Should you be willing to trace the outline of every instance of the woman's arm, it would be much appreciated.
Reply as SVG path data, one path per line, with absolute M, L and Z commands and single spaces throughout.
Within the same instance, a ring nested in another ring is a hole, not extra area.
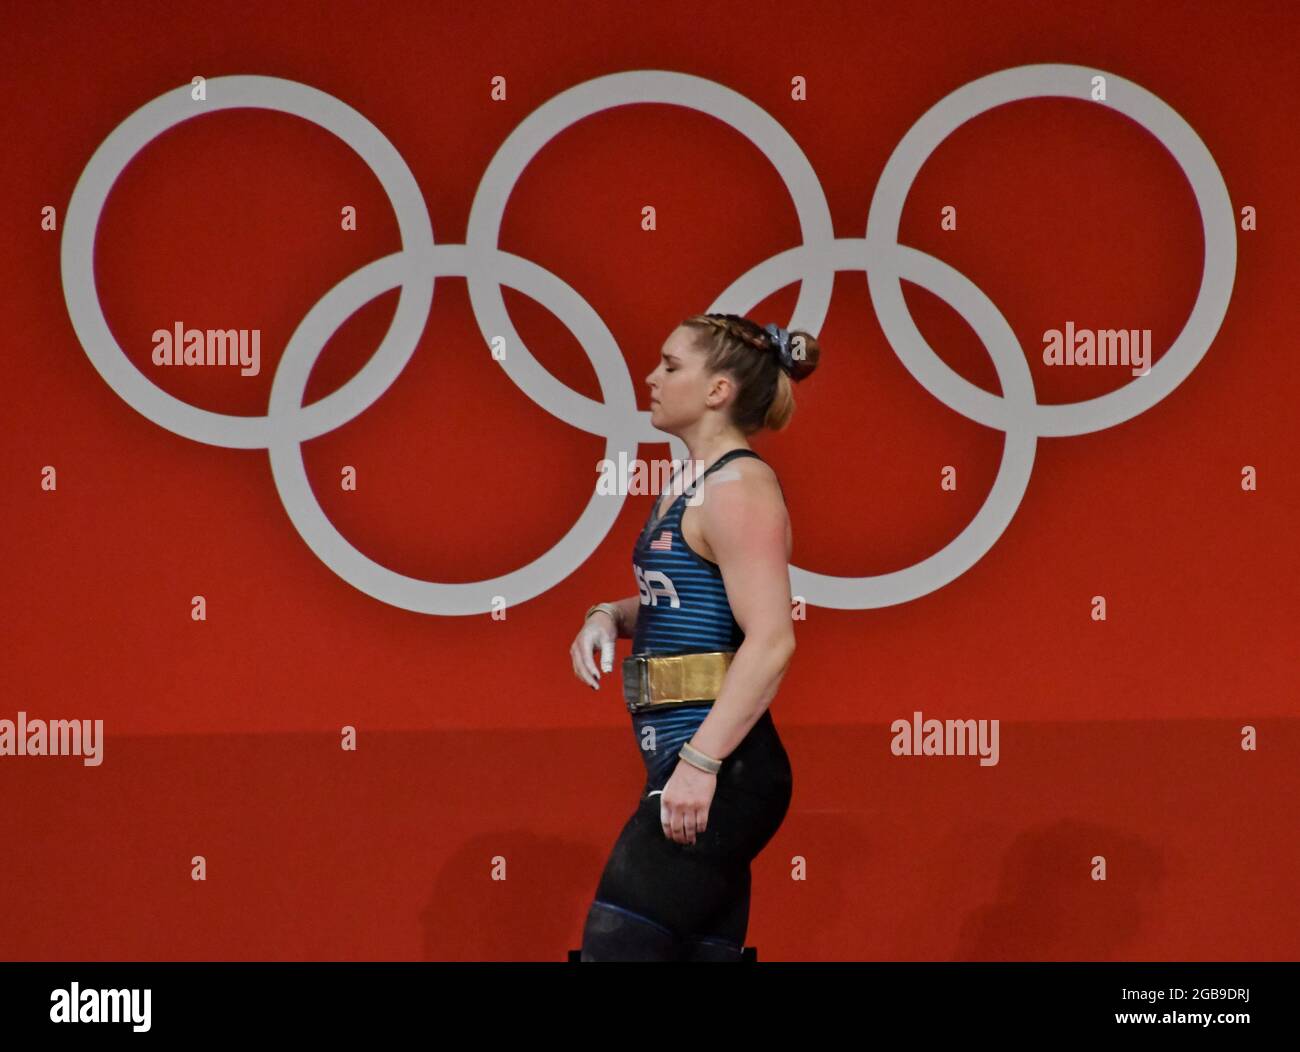
M 601 671 L 612 672 L 615 649 L 614 639 L 620 636 L 632 636 L 635 630 L 640 602 L 638 595 L 604 604 L 600 610 L 591 611 L 579 630 L 570 648 L 570 655 L 575 677 L 594 689 L 599 690 Z
M 633 596 L 608 603 L 618 611 L 618 616 L 614 619 L 616 635 L 621 638 L 634 638 L 640 604 L 639 594 Z M 592 616 L 601 616 L 598 613 Z
M 640 606 L 640 595 L 633 595 L 624 599 L 616 601 L 613 605 L 619 610 L 618 625 L 618 633 L 620 637 L 633 638 L 635 633 Z
M 742 473 L 742 482 L 712 487 L 700 508 L 703 533 L 721 571 L 732 611 L 745 636 L 727 671 L 719 695 L 690 744 L 713 759 L 724 759 L 739 745 L 773 699 L 796 649 L 792 620 L 787 537 L 788 516 L 776 477 L 769 470 L 750 468 Z

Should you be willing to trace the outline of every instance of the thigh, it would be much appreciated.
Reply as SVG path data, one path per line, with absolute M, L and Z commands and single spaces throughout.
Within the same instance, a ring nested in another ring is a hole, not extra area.
M 627 909 L 680 935 L 704 933 L 743 938 L 748 919 L 751 879 L 750 864 L 779 828 L 788 810 L 792 785 L 789 762 L 769 714 L 765 712 L 735 752 L 724 761 L 709 810 L 705 829 L 692 844 L 678 844 L 665 835 L 660 820 L 660 796 L 643 792 L 636 811 L 626 822 L 612 850 L 596 891 L 596 899 Z
M 621 831 L 602 874 L 595 898 L 641 915 L 679 934 L 694 931 L 736 899 L 738 890 L 748 884 L 748 859 L 734 848 L 740 839 L 726 820 L 715 825 L 712 814 L 705 832 L 697 837 L 696 844 L 678 844 L 665 835 L 660 822 L 660 796 L 643 797 L 636 811 Z
M 751 869 L 747 866 L 735 882 L 728 897 L 724 899 L 715 912 L 701 921 L 695 929 L 682 934 L 682 960 L 738 960 L 742 954 L 749 921 L 751 894 Z

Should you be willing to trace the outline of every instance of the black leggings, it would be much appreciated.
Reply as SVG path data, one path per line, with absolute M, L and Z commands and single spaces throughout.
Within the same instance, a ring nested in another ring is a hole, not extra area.
M 666 836 L 660 821 L 661 795 L 647 795 L 653 787 L 648 781 L 638 806 L 621 831 L 604 870 L 585 924 L 581 961 L 740 960 L 748 925 L 751 881 L 750 864 L 777 831 L 787 812 L 793 791 L 790 763 L 769 711 L 765 710 L 737 749 L 722 762 L 704 833 L 697 835 L 695 844 L 679 844 Z

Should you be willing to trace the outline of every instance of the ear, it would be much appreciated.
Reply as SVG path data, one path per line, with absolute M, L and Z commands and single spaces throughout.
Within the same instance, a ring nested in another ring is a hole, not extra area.
M 731 378 L 726 373 L 718 372 L 711 378 L 706 397 L 709 405 L 713 408 L 717 408 L 724 404 L 733 392 L 735 385 Z

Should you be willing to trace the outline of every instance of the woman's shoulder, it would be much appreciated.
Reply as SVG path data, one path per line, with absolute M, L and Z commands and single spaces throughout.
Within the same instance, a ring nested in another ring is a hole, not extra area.
M 783 491 L 778 477 L 772 466 L 758 456 L 736 456 L 704 479 L 704 489 L 707 493 L 712 488 L 730 484 L 739 486 L 748 494 L 759 497 L 770 493 L 783 503 Z

